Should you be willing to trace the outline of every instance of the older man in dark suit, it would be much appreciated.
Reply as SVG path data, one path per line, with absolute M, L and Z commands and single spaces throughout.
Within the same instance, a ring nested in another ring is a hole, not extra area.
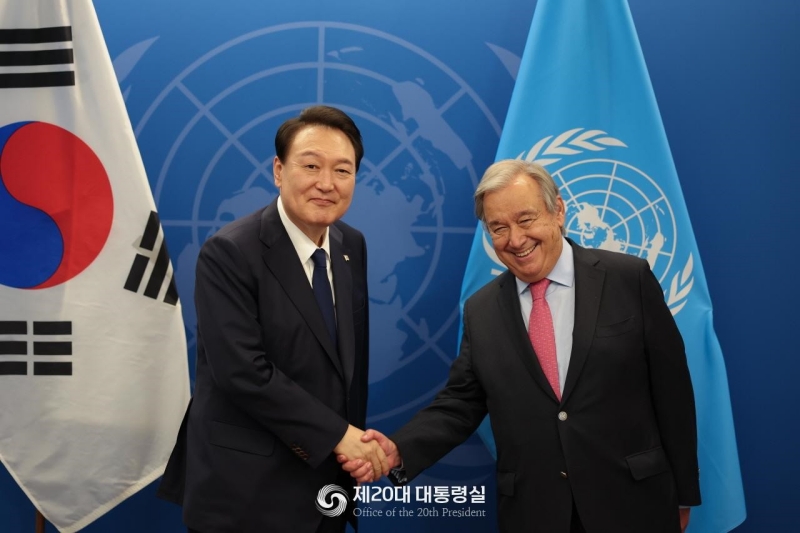
M 334 453 L 368 462 L 376 477 L 388 471 L 385 455 L 377 444 L 360 441 L 366 414 L 368 367 L 368 310 L 366 246 L 362 233 L 339 221 L 350 205 L 363 150 L 360 132 L 349 116 L 334 108 L 315 105 L 282 125 L 275 138 L 274 180 L 281 196 L 267 207 L 224 227 L 204 244 L 197 263 L 196 296 L 198 327 L 196 382 L 193 397 L 159 492 L 162 496 L 182 504 L 184 521 L 191 530 L 206 533 L 278 532 L 339 533 L 344 530 L 349 511 L 326 517 L 316 507 L 318 491 L 333 483 L 353 492 L 353 480 L 340 470 Z
M 410 480 L 472 434 L 488 411 L 497 447 L 498 518 L 501 532 L 552 533 L 678 533 L 688 524 L 690 506 L 700 505 L 694 397 L 682 339 L 663 297 L 663 293 L 647 262 L 629 255 L 583 248 L 564 237 L 565 205 L 551 176 L 541 166 L 523 161 L 501 161 L 489 167 L 475 193 L 476 215 L 484 222 L 498 257 L 509 269 L 466 301 L 461 353 L 452 366 L 448 383 L 435 400 L 389 439 L 370 429 L 363 440 L 378 439 L 388 456 L 397 476 Z M 352 460 L 343 465 L 357 477 L 372 476 L 359 460 Z

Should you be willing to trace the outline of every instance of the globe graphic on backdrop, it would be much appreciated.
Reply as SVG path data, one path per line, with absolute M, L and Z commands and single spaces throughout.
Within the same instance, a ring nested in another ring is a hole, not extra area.
M 500 135 L 500 126 L 476 93 L 450 68 L 420 48 L 391 35 L 367 27 L 331 22 L 307 22 L 274 26 L 247 33 L 223 43 L 196 60 L 169 82 L 134 126 L 173 257 L 177 287 L 182 300 L 190 349 L 194 348 L 196 323 L 192 296 L 196 258 L 203 242 L 224 224 L 265 206 L 278 195 L 272 181 L 273 137 L 280 123 L 310 105 L 322 103 L 339 107 L 355 119 L 364 137 L 366 153 L 357 177 L 354 201 L 344 220 L 364 232 L 368 243 L 371 337 L 370 382 L 392 385 L 371 388 L 369 424 L 416 409 L 427 403 L 445 382 L 446 370 L 456 355 L 461 278 L 475 227 L 471 198 L 479 177 L 464 137 L 477 126 Z M 404 395 L 392 394 L 388 389 L 403 389 Z
M 583 246 L 627 253 L 646 259 L 659 281 L 663 281 L 672 266 L 676 248 L 676 221 L 670 204 L 664 193 L 654 180 L 637 168 L 623 162 L 609 159 L 588 159 L 573 163 L 552 172 L 558 183 L 567 208 L 565 223 L 568 236 Z

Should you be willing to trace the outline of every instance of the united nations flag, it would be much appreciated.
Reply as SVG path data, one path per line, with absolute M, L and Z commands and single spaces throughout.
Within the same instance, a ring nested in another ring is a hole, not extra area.
M 516 82 L 496 159 L 519 158 L 545 165 L 558 184 L 567 207 L 565 224 L 568 236 L 581 245 L 629 253 L 646 259 L 661 283 L 668 304 L 683 335 L 696 398 L 702 505 L 691 513 L 690 531 L 713 533 L 728 532 L 744 520 L 746 513 L 725 366 L 712 324 L 711 304 L 692 228 L 628 5 L 625 0 L 571 0 L 539 0 Z M 462 286 L 461 303 L 504 268 L 495 255 L 488 237 L 479 223 Z M 479 430 L 491 451 L 496 452 L 490 428 L 486 420 Z

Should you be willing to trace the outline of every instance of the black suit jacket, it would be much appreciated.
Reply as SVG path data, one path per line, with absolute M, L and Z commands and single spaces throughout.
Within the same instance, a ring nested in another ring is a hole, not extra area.
M 315 532 L 323 516 L 315 507 L 318 490 L 330 483 L 353 485 L 342 472 L 332 452 L 350 424 L 365 427 L 368 369 L 368 301 L 366 277 L 367 259 L 363 235 L 341 221 L 328 228 L 337 318 L 338 347 L 333 345 L 307 277 L 274 203 L 223 228 L 205 243 L 198 257 L 195 294 L 198 322 L 196 382 L 194 394 L 160 488 L 160 496 L 183 505 L 183 520 L 190 528 L 206 532 Z
M 448 384 L 431 404 L 391 437 L 399 447 L 409 480 L 471 435 L 488 411 L 497 448 L 498 518 L 501 532 L 568 533 L 573 501 L 587 532 L 641 533 L 678 532 L 678 506 L 700 504 L 696 446 L 696 427 L 693 392 L 682 340 L 661 290 L 646 261 L 624 254 L 582 248 L 570 242 L 574 252 L 575 274 L 575 312 L 572 355 L 560 403 L 548 383 L 526 334 L 513 275 L 506 272 L 478 291 L 465 304 L 461 352 L 451 368 Z

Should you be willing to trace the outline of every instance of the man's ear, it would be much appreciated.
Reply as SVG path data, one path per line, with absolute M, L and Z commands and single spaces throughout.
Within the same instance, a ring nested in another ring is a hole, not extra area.
M 556 198 L 556 215 L 560 220 L 560 224 L 563 225 L 565 221 L 565 217 L 566 211 L 565 204 L 562 197 L 559 194 Z
M 276 188 L 280 189 L 282 180 L 281 175 L 284 165 L 276 155 L 273 161 L 273 171 L 274 183 Z

